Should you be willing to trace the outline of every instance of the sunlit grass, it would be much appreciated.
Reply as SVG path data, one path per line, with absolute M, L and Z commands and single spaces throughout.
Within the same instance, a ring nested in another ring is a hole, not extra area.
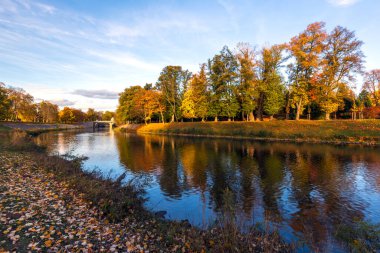
M 279 139 L 318 141 L 364 142 L 380 142 L 380 120 L 359 120 L 355 121 L 347 120 L 317 121 L 275 121 L 253 122 L 208 122 L 204 123 L 198 122 L 172 123 L 168 124 L 154 123 L 143 126 L 137 130 L 140 133 L 161 133 L 180 134 L 201 135 L 220 136 L 243 137 L 260 138 Z

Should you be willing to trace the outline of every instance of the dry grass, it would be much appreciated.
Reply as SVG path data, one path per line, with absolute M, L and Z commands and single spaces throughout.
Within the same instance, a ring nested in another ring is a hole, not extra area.
M 142 126 L 136 131 L 139 133 L 154 133 L 177 134 L 190 135 L 213 136 L 219 136 L 238 137 L 267 140 L 307 141 L 312 142 L 324 142 L 355 143 L 380 144 L 380 120 L 359 120 L 355 121 L 347 120 L 317 121 L 278 121 L 255 122 L 209 122 L 203 123 L 199 122 L 193 123 L 188 122 L 184 123 L 172 123 L 168 124 L 154 123 Z

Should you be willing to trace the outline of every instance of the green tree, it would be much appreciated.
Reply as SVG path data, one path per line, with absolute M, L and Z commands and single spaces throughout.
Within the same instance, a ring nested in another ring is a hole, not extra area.
M 229 119 L 235 117 L 239 109 L 239 105 L 236 96 L 238 80 L 238 64 L 236 58 L 228 48 L 226 45 L 220 52 L 220 53 L 214 56 L 213 59 L 208 61 L 209 78 L 209 82 L 211 94 L 210 100 L 209 115 L 215 117 L 215 121 L 217 121 L 218 116 L 228 117 Z
M 242 116 L 243 121 L 247 114 L 247 120 L 254 121 L 254 116 L 253 112 L 257 105 L 255 98 L 257 94 L 256 90 L 257 82 L 257 72 L 256 74 L 257 63 L 255 59 L 255 53 L 253 49 L 248 44 L 244 43 L 239 43 L 237 47 L 237 52 L 236 57 L 238 61 L 239 66 L 238 70 L 239 78 L 239 82 L 237 95 L 241 106 Z
M 132 86 L 128 88 L 126 88 L 121 94 L 120 92 L 119 100 L 119 104 L 116 111 L 116 117 L 118 122 L 120 123 L 124 123 L 134 121 L 136 121 L 142 114 L 141 110 L 138 110 L 135 105 L 135 98 L 143 89 L 142 87 L 138 86 Z
M 329 121 L 331 113 L 337 111 L 342 100 L 339 96 L 339 90 L 346 89 L 342 86 L 347 86 L 350 82 L 355 80 L 355 74 L 362 73 L 363 63 L 363 55 L 361 48 L 362 42 L 356 38 L 355 33 L 345 28 L 338 26 L 330 33 L 327 39 L 326 46 L 324 47 L 323 60 L 321 63 L 322 71 L 320 75 L 318 75 L 318 83 L 317 90 L 318 100 L 322 110 L 325 112 L 325 119 Z
M 181 117 L 181 101 L 182 103 L 184 93 L 186 90 L 188 82 L 191 77 L 191 73 L 187 70 L 183 70 L 181 66 L 166 66 L 162 71 L 160 75 L 156 84 L 157 89 L 161 92 L 167 106 L 168 112 L 171 116 L 171 122 L 178 121 Z
M 364 105 L 364 107 L 372 107 L 373 105 L 370 94 L 369 93 L 367 90 L 363 89 L 359 94 L 357 99 L 360 103 Z
M 275 45 L 270 47 L 263 49 L 261 59 L 259 63 L 259 107 L 261 111 L 261 109 L 272 118 L 274 114 L 278 113 L 280 109 L 284 106 L 285 96 L 284 91 L 285 89 L 280 71 L 282 64 L 286 59 L 281 55 L 285 48 L 285 45 Z M 262 121 L 262 115 L 263 114 L 259 113 L 259 116 Z

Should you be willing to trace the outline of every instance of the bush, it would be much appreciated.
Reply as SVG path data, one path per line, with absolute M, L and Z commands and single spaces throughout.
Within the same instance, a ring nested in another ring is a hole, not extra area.
M 374 119 L 380 119 L 380 106 L 377 106 L 373 107 L 366 108 L 363 110 L 363 114 L 365 118 Z

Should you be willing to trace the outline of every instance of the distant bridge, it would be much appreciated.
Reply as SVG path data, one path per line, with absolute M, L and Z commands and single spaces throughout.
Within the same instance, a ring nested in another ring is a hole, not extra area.
M 101 126 L 109 125 L 110 129 L 111 128 L 115 125 L 113 117 L 110 121 L 93 121 L 93 128 L 96 129 L 94 128 L 99 128 Z

